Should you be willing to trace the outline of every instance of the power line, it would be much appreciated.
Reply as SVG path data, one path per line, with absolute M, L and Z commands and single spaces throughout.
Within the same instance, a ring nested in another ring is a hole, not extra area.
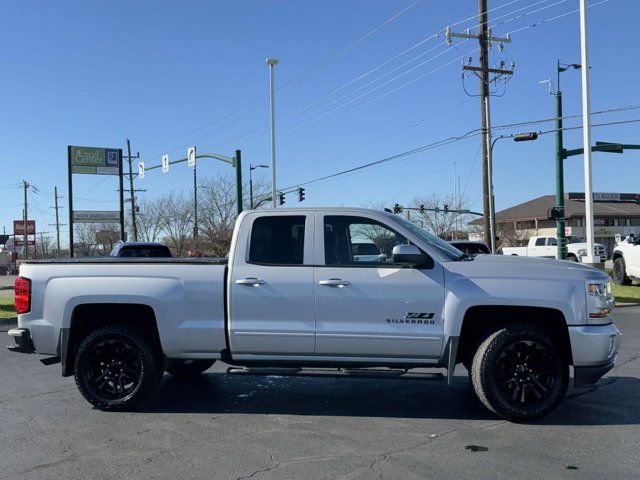
M 357 166 L 338 172 L 310 180 L 298 183 L 282 189 L 284 191 L 290 190 L 340 176 L 358 171 L 395 160 L 415 155 L 419 153 L 443 146 L 446 146 L 459 141 L 464 140 L 482 133 L 482 129 L 473 129 L 461 135 L 453 136 L 416 148 Z M 636 123 L 640 123 L 640 119 L 627 120 L 611 122 L 607 122 L 596 124 L 592 124 L 592 127 L 597 127 Z M 581 126 L 565 127 L 562 130 L 574 130 L 584 128 Z M 538 133 L 542 135 L 558 131 L 558 129 L 552 129 Z

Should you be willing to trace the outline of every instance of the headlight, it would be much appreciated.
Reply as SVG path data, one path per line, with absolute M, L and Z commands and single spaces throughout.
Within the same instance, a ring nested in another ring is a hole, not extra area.
M 611 323 L 610 315 L 615 305 L 615 299 L 611 294 L 610 280 L 587 280 L 586 284 L 587 302 L 587 323 L 598 324 Z
M 586 256 L 587 252 L 587 250 L 585 249 L 580 249 L 577 251 L 577 255 L 580 256 Z

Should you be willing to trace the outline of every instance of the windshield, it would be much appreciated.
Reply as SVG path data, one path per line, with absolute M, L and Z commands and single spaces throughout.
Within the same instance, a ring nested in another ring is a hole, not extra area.
M 584 243 L 585 241 L 581 237 L 575 236 L 568 236 L 567 239 L 567 243 L 569 244 L 580 243 Z
M 465 257 L 465 254 L 453 246 L 448 242 L 443 240 L 415 224 L 400 217 L 395 217 L 402 225 L 405 228 L 421 240 L 437 250 L 446 257 L 452 260 L 457 260 Z

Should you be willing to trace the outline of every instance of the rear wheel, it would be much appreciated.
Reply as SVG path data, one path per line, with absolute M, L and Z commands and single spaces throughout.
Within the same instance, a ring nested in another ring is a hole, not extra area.
M 135 407 L 154 393 L 162 378 L 162 360 L 159 350 L 150 339 L 145 338 L 132 329 L 122 325 L 113 325 L 100 328 L 88 334 L 80 344 L 77 352 L 74 373 L 76 384 L 84 398 L 99 409 L 106 410 L 125 410 Z
M 613 269 L 612 276 L 615 283 L 619 285 L 631 285 L 631 280 L 626 274 L 626 265 L 625 261 L 623 257 L 619 257 L 614 260 L 613 265 Z
M 569 368 L 557 347 L 545 332 L 533 326 L 525 324 L 514 324 L 503 327 L 487 336 L 475 352 L 471 368 L 471 381 L 475 392 L 480 401 L 492 412 L 511 421 L 525 421 L 543 417 L 556 408 L 564 395 L 568 385 L 569 375 Z
M 215 362 L 215 360 L 201 359 L 169 359 L 166 368 L 166 372 L 174 376 L 183 377 L 193 377 L 199 375 L 211 367 Z

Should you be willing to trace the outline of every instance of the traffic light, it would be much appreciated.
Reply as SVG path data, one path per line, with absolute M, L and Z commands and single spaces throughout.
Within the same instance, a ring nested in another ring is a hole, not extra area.
M 398 214 L 402 212 L 402 206 L 397 203 L 396 203 L 393 208 L 393 212 L 394 214 Z
M 421 214 L 424 214 L 426 210 L 425 205 L 422 204 L 419 206 L 419 210 Z
M 448 213 L 449 209 L 449 205 L 445 204 L 443 209 L 445 213 Z
M 636 204 L 639 204 L 640 206 L 640 194 L 636 194 L 635 196 L 635 200 Z
M 285 204 L 285 195 L 284 193 L 280 193 L 279 196 L 279 205 L 281 206 Z
M 302 202 L 305 198 L 305 189 L 300 187 L 297 189 L 298 201 L 298 202 Z

